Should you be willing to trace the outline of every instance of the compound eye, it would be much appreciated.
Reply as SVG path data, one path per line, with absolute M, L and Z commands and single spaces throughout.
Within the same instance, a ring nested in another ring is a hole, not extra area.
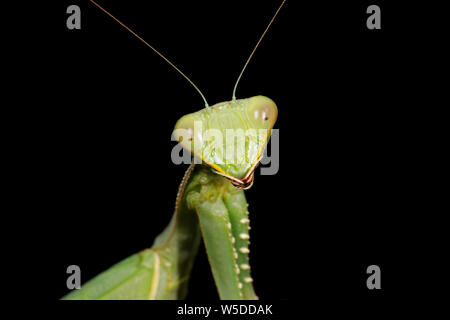
M 266 105 L 262 105 L 255 108 L 254 107 L 253 114 L 254 120 L 259 121 L 263 123 L 267 121 L 271 118 L 272 118 L 273 110 L 270 106 Z
M 199 129 L 201 126 L 195 126 L 196 120 L 192 115 L 186 115 L 181 118 L 175 125 L 174 134 L 176 140 L 183 145 L 190 148 L 191 144 L 195 140 L 201 142 L 202 137 Z
M 253 124 L 260 128 L 266 128 L 272 125 L 275 121 L 277 117 L 277 108 L 274 102 L 270 99 L 265 97 L 260 96 L 256 97 L 250 98 L 250 102 L 247 111 L 248 118 L 252 121 Z

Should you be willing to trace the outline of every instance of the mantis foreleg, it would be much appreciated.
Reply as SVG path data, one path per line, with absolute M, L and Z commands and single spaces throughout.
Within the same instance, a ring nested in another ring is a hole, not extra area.
M 184 178 L 177 197 L 175 213 L 168 227 L 156 238 L 152 247 L 133 255 L 110 268 L 82 286 L 82 289 L 70 293 L 62 299 L 183 299 L 187 292 L 187 282 L 198 247 L 200 239 L 200 227 L 219 294 L 222 299 L 257 299 L 253 289 L 248 258 L 248 216 L 247 205 L 243 191 L 235 189 L 228 180 L 213 173 L 209 168 L 191 165 Z
M 187 284 L 194 259 L 197 252 L 200 240 L 200 232 L 196 213 L 185 206 L 184 191 L 191 173 L 194 167 L 190 166 L 181 184 L 177 198 L 175 213 L 166 229 L 156 238 L 152 247 L 135 254 L 108 269 L 83 285 L 81 289 L 73 291 L 62 299 L 105 299 L 109 300 L 116 299 L 183 299 L 187 292 Z
M 195 173 L 196 188 L 186 189 L 186 200 L 189 208 L 194 208 L 197 212 L 204 242 L 213 274 L 221 299 L 257 299 L 253 289 L 252 280 L 250 272 L 248 253 L 249 237 L 249 223 L 247 205 L 243 191 L 235 189 L 230 182 L 222 177 L 212 173 L 210 169 L 199 167 Z

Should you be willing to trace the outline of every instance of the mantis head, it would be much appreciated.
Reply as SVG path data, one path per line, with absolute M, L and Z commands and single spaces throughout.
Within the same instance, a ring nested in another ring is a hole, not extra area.
M 249 98 L 219 103 L 215 105 L 184 116 L 175 125 L 174 136 L 182 146 L 213 169 L 216 173 L 228 178 L 235 187 L 242 189 L 249 189 L 253 182 L 254 172 L 262 156 L 277 117 L 277 108 L 275 103 L 270 99 L 264 96 L 256 96 Z
M 262 156 L 273 126 L 277 117 L 277 108 L 275 103 L 269 98 L 262 96 L 257 96 L 245 99 L 236 100 L 235 95 L 238 84 L 249 62 L 286 0 L 283 0 L 258 41 L 237 78 L 233 91 L 232 101 L 219 103 L 210 107 L 200 89 L 178 68 L 162 54 L 128 27 L 95 2 L 94 0 L 89 0 L 96 6 L 103 11 L 161 57 L 190 83 L 198 92 L 204 101 L 206 108 L 197 112 L 183 116 L 177 123 L 175 127 L 174 135 L 181 145 L 203 161 L 219 174 L 230 180 L 237 188 L 246 189 L 250 188 L 253 182 L 254 171 Z

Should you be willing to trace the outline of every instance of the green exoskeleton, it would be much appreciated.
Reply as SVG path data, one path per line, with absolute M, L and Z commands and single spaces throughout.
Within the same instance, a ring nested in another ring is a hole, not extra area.
M 174 65 L 135 33 L 92 0 L 90 1 L 110 16 L 153 50 L 165 60 L 190 82 L 201 95 L 205 103 L 205 108 L 197 112 L 184 116 L 176 123 L 174 135 L 181 145 L 203 163 L 190 165 L 180 185 L 175 205 L 175 211 L 171 221 L 164 231 L 156 238 L 151 248 L 141 251 L 118 263 L 83 285 L 81 289 L 70 292 L 62 299 L 182 299 L 186 296 L 189 276 L 201 239 L 203 239 L 218 292 L 221 299 L 257 299 L 253 286 L 248 255 L 249 251 L 249 220 L 248 207 L 243 190 L 248 189 L 253 183 L 254 172 L 261 158 L 277 116 L 277 107 L 271 99 L 261 96 L 236 100 L 235 95 L 237 85 L 248 63 L 285 1 L 283 1 L 265 30 L 244 66 L 234 87 L 232 101 L 219 103 L 210 107 L 198 88 Z

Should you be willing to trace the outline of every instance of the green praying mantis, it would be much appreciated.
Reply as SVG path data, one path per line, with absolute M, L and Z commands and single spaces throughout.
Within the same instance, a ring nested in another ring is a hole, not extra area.
M 254 172 L 261 158 L 277 116 L 277 106 L 269 97 L 257 96 L 245 99 L 236 99 L 235 94 L 238 83 L 252 56 L 286 0 L 281 3 L 246 62 L 234 86 L 232 101 L 219 103 L 210 107 L 202 93 L 191 80 L 165 57 L 130 29 L 95 2 L 90 0 L 95 5 L 121 25 L 160 56 L 190 82 L 193 87 L 199 92 L 205 103 L 205 109 L 183 116 L 175 125 L 174 136 L 183 148 L 191 152 L 194 159 L 201 159 L 201 164 L 191 163 L 182 180 L 176 199 L 174 214 L 169 224 L 161 234 L 157 236 L 151 248 L 138 252 L 113 266 L 62 298 L 75 300 L 90 299 L 122 300 L 127 299 L 184 299 L 187 293 L 189 277 L 201 239 L 203 239 L 214 279 L 220 298 L 230 300 L 253 300 L 258 298 L 253 287 L 249 259 L 249 211 L 243 190 L 250 188 L 253 182 Z

